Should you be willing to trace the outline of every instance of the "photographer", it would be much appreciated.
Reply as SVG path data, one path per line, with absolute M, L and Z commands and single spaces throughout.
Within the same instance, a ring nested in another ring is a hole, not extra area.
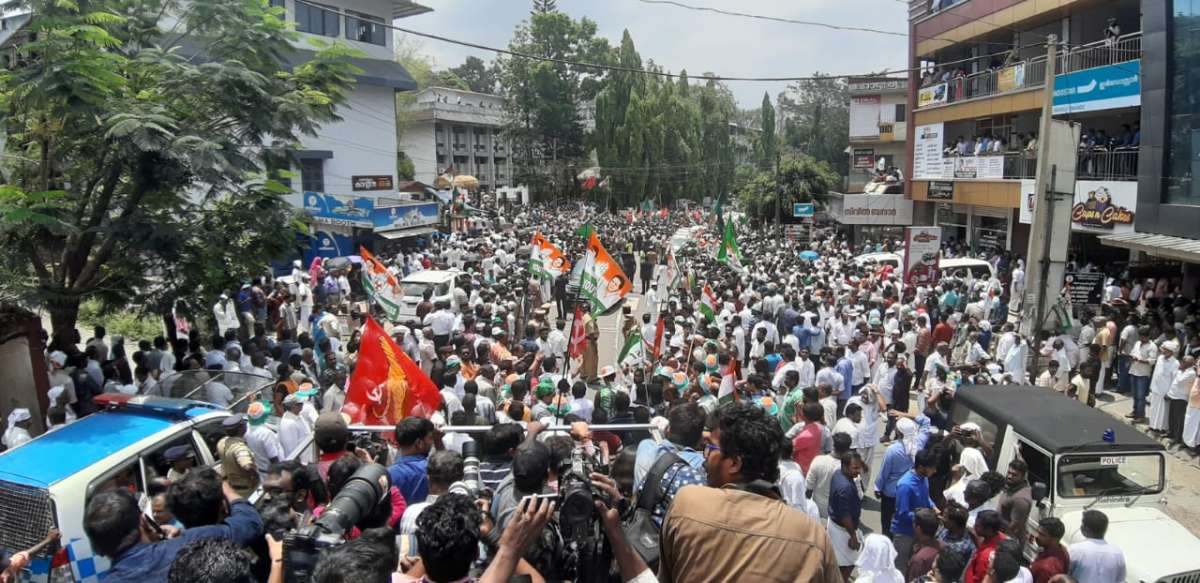
M 426 508 L 432 504 L 439 498 L 445 495 L 457 484 L 463 480 L 464 472 L 463 456 L 453 451 L 438 451 L 429 457 L 427 467 L 429 486 L 429 493 L 425 501 L 408 506 L 402 515 L 399 530 L 400 534 L 414 534 L 417 529 L 417 520 Z
M 222 481 L 221 486 L 225 501 L 228 505 L 228 515 L 221 524 L 190 528 L 177 536 L 164 539 L 165 533 L 149 524 L 149 519 L 139 511 L 137 501 L 133 494 L 123 488 L 96 493 L 88 503 L 84 518 L 84 526 L 91 548 L 96 554 L 111 559 L 112 565 L 104 580 L 111 583 L 141 583 L 166 580 L 172 563 L 182 548 L 200 540 L 216 538 L 230 539 L 239 545 L 247 545 L 262 537 L 262 522 L 255 509 L 226 483 Z
M 520 425 L 511 423 L 503 423 L 492 426 L 484 435 L 481 443 L 483 454 L 479 468 L 482 483 L 485 488 L 496 490 L 501 482 L 511 473 L 513 456 L 524 438 L 524 434 Z
M 406 510 L 407 502 L 398 488 L 394 485 L 389 484 L 385 497 L 346 534 L 346 538 L 357 538 L 362 530 L 381 527 L 395 528 Z M 328 482 L 331 503 L 359 469 L 368 464 L 355 455 L 346 453 L 330 466 Z M 318 519 L 327 507 L 319 506 L 313 510 L 313 517 Z

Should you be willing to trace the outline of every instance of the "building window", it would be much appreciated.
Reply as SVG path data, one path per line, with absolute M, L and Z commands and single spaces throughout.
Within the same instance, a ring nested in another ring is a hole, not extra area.
M 906 104 L 895 104 L 894 122 L 906 122 Z
M 1194 178 L 1200 174 L 1200 101 L 1195 98 L 1200 89 L 1200 1 L 1175 1 L 1173 17 L 1167 85 L 1168 89 L 1165 185 L 1165 202 L 1171 204 L 1200 205 L 1200 183 Z M 1140 127 L 1135 137 L 1140 145 Z
M 340 16 L 335 9 L 312 4 L 305 2 L 296 2 L 295 17 L 298 31 L 313 34 L 331 37 L 339 36 L 340 29 L 339 25 Z
M 306 192 L 325 192 L 324 177 L 324 160 L 320 159 L 303 159 L 300 161 L 302 190 Z
M 386 46 L 386 30 L 383 18 L 352 11 L 346 11 L 346 39 L 382 46 Z
M 286 8 L 286 0 L 269 0 L 269 5 L 272 7 Z

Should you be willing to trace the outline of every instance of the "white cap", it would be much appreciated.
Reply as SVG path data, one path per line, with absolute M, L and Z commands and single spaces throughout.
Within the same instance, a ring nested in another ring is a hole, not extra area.
M 51 361 L 58 366 L 61 367 L 65 365 L 67 358 L 66 354 L 61 351 L 53 351 L 49 357 Z
M 15 408 L 9 415 L 7 419 L 9 427 L 13 426 L 17 423 L 31 419 L 31 415 L 28 408 Z

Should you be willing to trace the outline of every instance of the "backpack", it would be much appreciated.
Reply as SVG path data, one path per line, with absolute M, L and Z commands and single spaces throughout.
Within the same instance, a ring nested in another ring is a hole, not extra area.
M 673 452 L 666 452 L 658 458 L 647 474 L 633 515 L 621 526 L 628 542 L 652 571 L 657 571 L 660 555 L 660 530 L 653 520 L 654 509 L 661 500 L 661 481 L 668 469 L 678 464 L 687 463 Z

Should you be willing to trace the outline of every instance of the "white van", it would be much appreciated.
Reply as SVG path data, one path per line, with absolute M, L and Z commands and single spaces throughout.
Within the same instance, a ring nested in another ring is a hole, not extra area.
M 965 279 L 966 272 L 970 272 L 974 279 L 979 280 L 990 279 L 994 273 L 994 267 L 985 260 L 970 258 L 948 258 L 942 257 L 939 262 L 939 269 L 942 277 L 955 277 L 959 279 Z M 889 265 L 898 270 L 902 269 L 903 258 L 902 254 L 894 253 L 870 253 L 856 256 L 853 260 L 857 266 L 878 265 Z
M 426 290 L 432 290 L 431 302 L 445 301 L 453 303 L 453 296 L 454 280 L 462 272 L 455 270 L 424 270 L 407 275 L 400 283 L 403 295 L 400 304 L 400 316 L 401 320 L 416 318 L 416 308 L 421 301 Z

